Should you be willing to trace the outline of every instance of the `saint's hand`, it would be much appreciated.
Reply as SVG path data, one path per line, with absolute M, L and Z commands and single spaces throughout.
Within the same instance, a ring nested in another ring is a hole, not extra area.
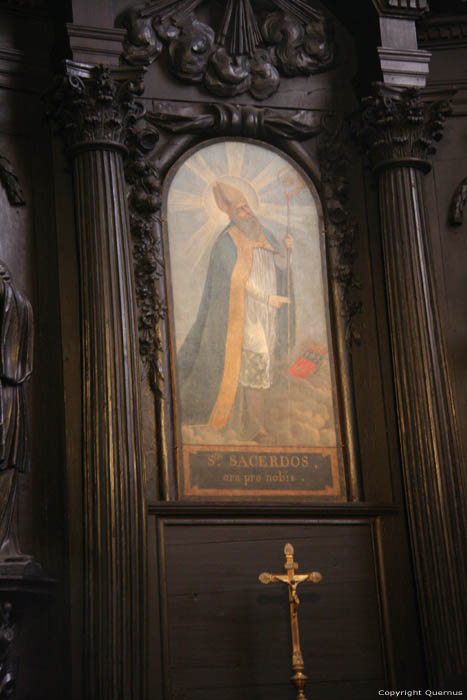
M 288 233 L 287 235 L 283 240 L 284 245 L 287 251 L 291 251 L 289 252 L 292 253 L 294 244 L 292 236 Z
M 290 304 L 290 299 L 287 297 L 274 295 L 270 295 L 268 301 L 269 305 L 273 307 L 278 309 L 282 307 L 282 306 L 286 304 Z

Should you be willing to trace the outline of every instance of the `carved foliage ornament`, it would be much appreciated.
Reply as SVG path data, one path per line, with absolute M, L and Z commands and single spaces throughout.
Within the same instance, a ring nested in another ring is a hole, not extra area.
M 100 65 L 89 70 L 87 66 L 81 73 L 79 68 L 68 68 L 67 73 L 61 77 L 49 96 L 50 107 L 49 116 L 53 117 L 63 132 L 68 147 L 74 149 L 98 143 L 103 143 L 126 150 L 125 143 L 129 130 L 134 127 L 144 111 L 142 104 L 134 98 L 143 92 L 142 81 L 115 79 L 111 68 Z
M 378 85 L 374 96 L 363 99 L 362 126 L 360 133 L 362 145 L 372 160 L 375 170 L 380 170 L 386 166 L 399 164 L 416 167 L 426 172 L 431 168 L 427 158 L 436 152 L 435 142 L 441 140 L 445 120 L 452 110 L 448 101 L 425 102 L 417 89 L 413 88 L 401 90 Z
M 161 178 L 150 158 L 159 138 L 158 131 L 143 128 L 131 130 L 128 138 L 129 156 L 125 162 L 125 175 L 129 190 L 129 200 L 130 228 L 133 240 L 133 253 L 136 297 L 139 313 L 139 344 L 140 354 L 147 370 L 151 387 L 154 392 L 163 393 L 162 353 L 163 349 L 159 332 L 160 323 L 166 316 L 166 307 L 160 297 L 158 283 L 164 272 L 160 212 L 161 202 Z
M 119 23 L 128 30 L 123 57 L 129 64 L 146 65 L 156 60 L 166 45 L 168 62 L 173 73 L 186 82 L 203 83 L 209 91 L 218 96 L 235 96 L 249 91 L 256 99 L 265 99 L 278 90 L 281 75 L 289 77 L 301 75 L 307 76 L 331 68 L 334 61 L 334 42 L 329 20 L 319 11 L 312 8 L 306 0 L 271 0 L 272 11 L 266 13 L 258 0 L 227 0 L 222 18 L 215 29 L 197 18 L 194 11 L 207 0 L 155 0 L 138 9 L 131 9 L 120 16 Z
M 150 126 L 132 130 L 128 143 L 130 154 L 125 166 L 126 178 L 130 188 L 129 199 L 131 230 L 133 238 L 136 291 L 139 313 L 140 351 L 147 370 L 152 389 L 159 395 L 163 394 L 164 377 L 162 367 L 163 350 L 159 327 L 166 314 L 166 306 L 160 292 L 159 282 L 164 276 L 161 225 L 161 181 L 170 166 L 190 146 L 206 137 L 240 135 L 269 140 L 280 138 L 297 141 L 315 137 L 324 129 L 320 143 L 324 193 L 330 224 L 329 243 L 335 252 L 336 263 L 334 274 L 340 290 L 342 311 L 347 342 L 359 341 L 359 336 L 353 325 L 353 318 L 360 309 L 360 303 L 352 299 L 352 291 L 359 286 L 353 271 L 353 263 L 356 256 L 354 245 L 356 227 L 348 211 L 348 183 L 345 171 L 349 162 L 341 142 L 341 124 L 323 125 L 317 112 L 274 110 L 235 105 L 211 104 L 198 105 L 196 110 L 187 105 L 159 103 L 155 111 L 146 113 L 145 120 Z M 170 134 L 168 147 L 165 140 L 158 148 L 159 138 L 163 132 Z
M 158 282 L 164 275 L 161 227 L 161 180 L 174 160 L 171 149 L 156 149 L 161 131 L 171 133 L 174 144 L 179 139 L 183 149 L 206 136 L 229 136 L 240 135 L 261 138 L 283 137 L 297 140 L 310 138 L 318 134 L 320 128 L 318 114 L 308 111 L 286 112 L 234 105 L 211 104 L 199 105 L 195 112 L 191 106 L 159 104 L 155 111 L 146 113 L 144 119 L 151 127 L 130 129 L 127 141 L 129 156 L 125 163 L 126 180 L 129 185 L 130 222 L 134 245 L 135 284 L 139 315 L 140 351 L 147 370 L 152 390 L 161 394 L 163 390 L 163 379 L 162 363 L 163 351 L 159 327 L 166 314 L 166 306 L 161 297 Z
M 353 219 L 349 209 L 349 186 L 348 171 L 351 161 L 345 145 L 346 139 L 343 122 L 339 118 L 327 117 L 322 122 L 322 132 L 319 142 L 319 154 L 321 169 L 323 194 L 329 223 L 328 232 L 328 244 L 334 253 L 334 263 L 332 267 L 332 273 L 338 283 L 340 299 L 340 309 L 343 319 L 345 331 L 345 339 L 349 346 L 353 343 L 360 344 L 361 336 L 355 325 L 355 316 L 361 312 L 362 302 L 355 297 L 355 290 L 360 289 L 361 285 L 355 273 L 354 265 L 357 255 L 355 244 L 357 225 Z

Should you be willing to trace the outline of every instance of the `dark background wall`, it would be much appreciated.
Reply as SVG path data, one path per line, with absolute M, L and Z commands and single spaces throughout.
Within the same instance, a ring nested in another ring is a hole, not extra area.
M 14 590 L 1 594 L 13 603 L 13 621 L 17 627 L 12 658 L 13 667 L 17 670 L 17 697 L 59 697 L 66 686 L 69 676 L 68 658 L 70 609 L 69 598 L 66 476 L 67 464 L 65 459 L 63 371 L 55 206 L 56 196 L 54 185 L 51 131 L 45 115 L 43 95 L 50 88 L 52 55 L 55 41 L 53 19 L 42 11 L 21 12 L 3 5 L 0 11 L 0 155 L 8 159 L 23 192 L 25 204 L 21 206 L 11 204 L 4 189 L 0 189 L 1 207 L 0 257 L 10 269 L 13 282 L 32 302 L 35 323 L 34 372 L 29 388 L 31 427 L 31 473 L 20 477 L 18 506 L 22 552 L 32 555 L 42 564 L 45 576 L 52 581 L 41 586 L 30 586 L 26 593 Z

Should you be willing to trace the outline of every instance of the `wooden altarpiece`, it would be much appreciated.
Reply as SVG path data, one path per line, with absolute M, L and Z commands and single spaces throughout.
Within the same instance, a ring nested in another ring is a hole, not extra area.
M 324 579 L 335 584 L 336 602 L 355 595 L 354 616 L 344 623 L 335 608 L 327 630 L 346 639 L 347 650 L 361 646 L 363 654 L 349 666 L 364 698 L 379 688 L 400 686 L 411 678 L 401 648 L 411 657 L 410 671 L 420 683 L 424 677 L 410 568 L 409 541 L 412 550 L 425 653 L 433 681 L 441 684 L 461 667 L 462 629 L 448 617 L 462 605 L 462 557 L 453 554 L 462 534 L 458 512 L 463 490 L 454 418 L 425 240 L 422 176 L 447 114 L 446 104 L 424 103 L 416 89 L 380 86 L 359 113 L 342 56 L 358 54 L 349 47 L 349 33 L 334 16 L 338 31 L 332 36 L 330 11 L 298 0 L 226 3 L 225 13 L 200 1 L 157 2 L 133 9 L 117 19 L 126 32 L 121 66 L 95 66 L 69 61 L 53 95 L 52 114 L 64 133 L 72 164 L 80 264 L 82 335 L 84 534 L 84 674 L 86 698 L 145 698 L 147 681 L 152 695 L 219 698 L 220 678 L 202 675 L 205 625 L 215 650 L 208 662 L 228 673 L 220 639 L 224 612 L 206 617 L 208 602 L 225 584 L 230 564 L 248 553 L 268 557 L 275 538 L 302 536 L 323 557 Z M 172 378 L 176 366 L 168 247 L 171 212 L 165 202 L 173 173 L 187 153 L 214 143 L 271 145 L 311 181 L 322 208 L 339 430 L 342 439 L 345 489 L 337 499 L 254 497 L 186 498 L 177 470 L 177 405 Z M 333 676 L 329 637 L 317 672 L 321 690 L 342 691 L 344 680 Z M 355 140 L 371 155 L 379 188 L 381 225 L 375 215 L 376 206 Z M 261 669 L 268 662 L 259 645 L 252 651 L 261 692 L 280 693 L 280 681 L 275 674 L 270 685 Z M 422 12 L 380 2 L 367 8 L 375 15 L 411 21 Z M 253 672 L 249 662 L 239 661 L 237 673 L 221 679 L 233 699 Z M 340 556 L 352 573 L 350 579 L 331 577 Z M 291 26 L 303 37 L 299 49 L 276 38 L 289 36 Z M 265 629 L 269 629 L 254 589 L 248 598 Z M 184 575 L 197 562 L 205 562 L 203 579 Z M 234 617 L 239 598 L 237 594 L 222 600 Z M 313 101 L 312 83 L 326 94 L 316 106 Z M 335 89 L 336 75 L 347 85 L 343 97 Z M 322 633 L 328 609 L 320 593 Z M 236 648 L 239 655 L 246 632 L 243 626 Z M 242 578 L 239 590 L 250 590 Z M 319 633 L 309 641 L 319 646 Z M 409 526 L 406 532 L 404 499 Z

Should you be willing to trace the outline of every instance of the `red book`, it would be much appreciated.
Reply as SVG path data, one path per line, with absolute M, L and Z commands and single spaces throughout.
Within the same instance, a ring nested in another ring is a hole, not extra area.
M 309 377 L 321 363 L 327 351 L 321 348 L 317 348 L 316 346 L 313 346 L 300 356 L 289 369 L 289 373 L 293 376 L 300 379 L 305 379 Z

